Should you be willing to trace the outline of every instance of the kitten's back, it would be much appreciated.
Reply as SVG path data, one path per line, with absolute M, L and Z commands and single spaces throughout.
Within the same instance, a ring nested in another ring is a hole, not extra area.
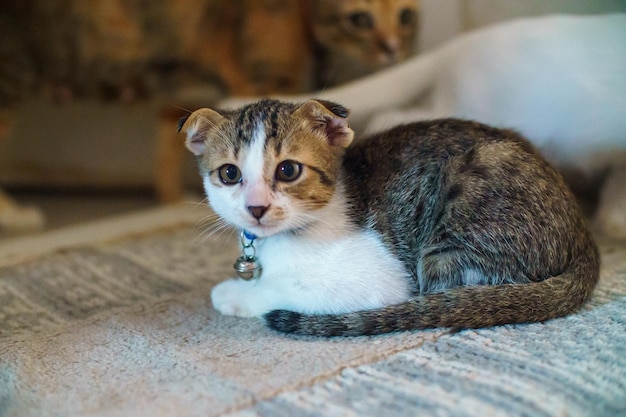
M 397 128 L 364 141 L 349 149 L 344 164 L 346 182 L 354 219 L 363 227 L 372 227 L 413 276 L 420 295 L 404 303 L 379 309 L 340 315 L 309 316 L 287 311 L 271 311 L 266 317 L 269 327 L 288 332 L 326 336 L 373 334 L 430 327 L 482 327 L 503 324 L 541 321 L 565 315 L 576 310 L 589 298 L 598 279 L 599 263 L 597 250 L 574 199 L 560 177 L 525 140 L 513 132 L 491 128 L 477 123 L 449 119 L 415 124 Z

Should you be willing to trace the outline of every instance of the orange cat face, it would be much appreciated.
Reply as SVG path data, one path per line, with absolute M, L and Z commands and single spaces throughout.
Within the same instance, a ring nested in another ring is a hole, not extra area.
M 212 207 L 225 221 L 238 228 L 245 229 L 261 237 L 267 236 L 287 230 L 300 228 L 317 219 L 321 210 L 330 203 L 335 192 L 344 149 L 350 144 L 353 134 L 346 121 L 347 111 L 343 107 L 330 103 L 311 100 L 299 106 L 269 100 L 265 100 L 233 112 L 218 112 L 208 109 L 202 109 L 193 113 L 182 126 L 187 135 L 187 146 L 197 157 L 206 192 Z
M 313 30 L 317 42 L 332 53 L 339 53 L 349 57 L 369 66 L 376 67 L 385 66 L 407 58 L 413 52 L 418 26 L 418 1 L 414 0 L 312 0 Z

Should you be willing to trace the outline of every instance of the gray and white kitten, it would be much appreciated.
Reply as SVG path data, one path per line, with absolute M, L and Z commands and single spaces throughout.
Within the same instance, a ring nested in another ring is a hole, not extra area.
M 224 222 L 257 235 L 257 255 L 265 268 L 259 280 L 230 279 L 217 285 L 210 294 L 215 308 L 226 315 L 263 316 L 271 328 L 290 333 L 323 336 L 364 335 L 431 327 L 468 328 L 549 320 L 576 311 L 591 295 L 599 275 L 599 255 L 576 201 L 557 172 L 518 134 L 469 121 L 443 119 L 400 126 L 349 146 L 354 135 L 347 122 L 348 110 L 337 104 L 312 99 L 300 105 L 266 100 L 233 111 L 197 110 L 182 124 L 188 147 L 196 156 L 210 204 Z

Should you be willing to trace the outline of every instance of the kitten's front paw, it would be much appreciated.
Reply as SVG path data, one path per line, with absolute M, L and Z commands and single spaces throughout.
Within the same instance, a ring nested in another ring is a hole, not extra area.
M 215 286 L 211 292 L 211 298 L 214 308 L 222 314 L 240 317 L 251 317 L 260 316 L 265 313 L 249 294 L 255 282 L 251 281 L 246 281 L 239 279 L 230 279 Z

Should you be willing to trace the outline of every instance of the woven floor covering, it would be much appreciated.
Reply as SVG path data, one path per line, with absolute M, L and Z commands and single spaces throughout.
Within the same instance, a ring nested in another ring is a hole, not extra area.
M 446 330 L 418 331 L 371 337 L 324 339 L 290 337 L 268 330 L 260 320 L 224 317 L 211 308 L 209 290 L 216 283 L 232 275 L 232 263 L 237 254 L 236 239 L 223 237 L 206 239 L 194 224 L 182 224 L 130 236 L 81 244 L 0 266 L 0 416 L 257 416 L 626 416 L 626 245 L 601 241 L 602 263 L 601 281 L 592 301 L 578 314 L 544 323 L 500 327 L 452 333 Z

